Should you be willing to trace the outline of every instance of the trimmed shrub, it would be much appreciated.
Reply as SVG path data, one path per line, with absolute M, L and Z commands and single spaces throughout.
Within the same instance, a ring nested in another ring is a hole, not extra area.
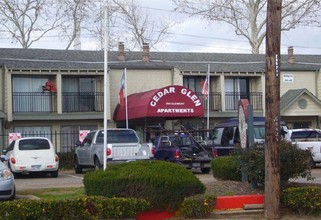
M 207 217 L 213 212 L 217 197 L 212 195 L 198 195 L 186 198 L 185 198 L 182 204 L 181 209 L 181 213 L 182 217 L 187 218 L 205 218 Z
M 84 181 L 85 191 L 87 195 L 92 195 L 110 197 L 115 197 L 136 198 L 145 199 L 150 202 L 152 207 L 157 210 L 176 210 L 180 206 L 184 199 L 184 198 L 205 192 L 205 186 L 194 174 L 178 164 L 154 160 L 152 161 L 137 161 L 126 163 L 110 165 L 106 170 L 99 170 L 85 174 Z
M 282 205 L 288 208 L 301 214 L 309 215 L 313 213 L 320 213 L 321 209 L 321 188 L 319 187 L 309 186 L 311 187 L 294 187 L 283 190 L 281 199 L 282 203 Z
M 301 177 L 309 180 L 313 179 L 311 172 L 311 161 L 312 155 L 309 150 L 304 150 L 300 149 L 295 145 L 290 142 L 284 141 L 280 141 L 280 176 L 282 182 L 288 182 L 289 179 Z M 239 170 L 242 170 L 247 173 L 249 180 L 256 180 L 259 184 L 264 184 L 265 174 L 265 149 L 261 147 L 255 147 L 252 149 L 237 149 L 233 154 L 237 161 Z
M 238 169 L 238 164 L 236 158 L 233 156 L 223 156 L 221 157 L 215 158 L 215 159 L 211 161 L 211 168 L 213 175 L 213 177 L 218 179 L 225 180 L 229 180 L 240 181 L 241 179 L 241 173 Z
M 95 197 L 87 197 L 85 198 L 72 199 L 52 200 L 45 199 L 41 200 L 22 200 L 6 201 L 1 203 L 2 213 L 3 219 L 13 220 L 17 219 L 22 220 L 28 220 L 49 219 L 53 220 L 70 219 L 84 220 L 97 219 L 112 219 L 131 218 L 135 218 L 137 214 L 150 209 L 150 205 L 146 200 L 136 199 L 113 198 Z

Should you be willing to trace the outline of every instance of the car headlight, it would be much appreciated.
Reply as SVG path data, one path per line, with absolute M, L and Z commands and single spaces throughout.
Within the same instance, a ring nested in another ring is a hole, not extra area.
M 12 178 L 12 175 L 10 169 L 2 169 L 4 170 L 0 170 L 0 180 L 7 180 Z

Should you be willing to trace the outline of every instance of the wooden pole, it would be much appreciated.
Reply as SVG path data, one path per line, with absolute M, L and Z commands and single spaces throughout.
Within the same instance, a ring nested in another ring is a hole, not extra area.
M 266 134 L 265 141 L 266 139 L 265 160 L 265 218 L 270 219 L 280 219 L 280 151 L 279 142 L 281 137 L 280 134 L 280 62 L 281 19 L 282 0 L 268 0 L 267 7 L 266 43 L 266 90 L 265 94 L 266 98 Z

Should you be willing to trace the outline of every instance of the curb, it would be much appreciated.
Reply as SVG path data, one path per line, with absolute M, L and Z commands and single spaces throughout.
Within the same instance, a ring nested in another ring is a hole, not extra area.
M 218 195 L 216 204 L 214 208 L 216 210 L 221 210 L 238 209 L 242 209 L 247 205 L 256 205 L 260 206 L 264 204 L 264 195 L 259 194 L 257 195 L 245 195 L 225 196 L 219 196 Z

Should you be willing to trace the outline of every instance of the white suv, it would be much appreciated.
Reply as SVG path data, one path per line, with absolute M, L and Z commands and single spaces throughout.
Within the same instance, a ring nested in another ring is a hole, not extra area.
M 50 173 L 51 177 L 58 177 L 59 161 L 58 155 L 56 154 L 55 149 L 52 143 L 48 138 L 42 137 L 25 137 L 13 141 L 6 150 L 2 151 L 10 158 L 8 162 L 8 166 L 11 170 L 13 174 L 37 172 L 41 172 Z

